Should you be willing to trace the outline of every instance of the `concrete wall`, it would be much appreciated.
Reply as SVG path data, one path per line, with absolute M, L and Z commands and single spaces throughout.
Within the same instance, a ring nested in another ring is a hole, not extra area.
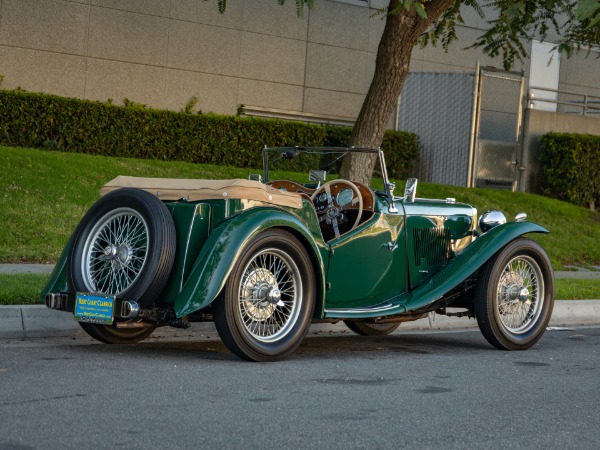
M 384 25 L 381 16 L 372 17 L 376 9 L 386 6 L 386 0 L 316 0 L 314 10 L 306 10 L 303 19 L 297 18 L 293 1 L 289 0 L 282 7 L 274 0 L 228 0 L 226 14 L 219 14 L 214 0 L 0 0 L 0 74 L 5 75 L 4 87 L 15 87 L 67 96 L 120 103 L 124 97 L 150 106 L 181 110 L 193 95 L 199 98 L 198 106 L 204 111 L 234 114 L 240 104 L 353 119 L 358 113 L 372 77 L 377 47 Z M 457 27 L 462 41 L 447 54 L 440 48 L 415 49 L 412 67 L 414 71 L 473 71 L 479 58 L 485 64 L 500 65 L 499 61 L 483 57 L 478 50 L 460 50 L 477 35 L 482 22 L 476 15 L 465 11 L 468 26 Z
M 600 78 L 599 74 L 600 68 L 599 51 L 593 51 L 588 55 L 584 50 L 581 53 L 575 54 L 570 58 L 561 58 L 560 77 L 559 89 L 576 93 L 600 96 Z
M 523 153 L 521 165 L 523 169 L 520 176 L 518 189 L 522 192 L 539 192 L 540 188 L 540 181 L 541 167 L 539 159 L 540 152 L 539 147 L 539 141 L 542 136 L 549 132 L 558 132 L 596 135 L 600 136 L 600 118 L 596 117 L 578 116 L 542 111 L 531 109 L 527 109 L 525 114 L 523 144 Z
M 192 96 L 198 96 L 201 110 L 222 113 L 235 113 L 239 104 L 346 117 L 356 117 L 373 73 L 375 54 L 384 21 L 370 18 L 378 4 L 373 0 L 372 7 L 322 0 L 301 19 L 297 18 L 293 0 L 280 7 L 275 0 L 228 0 L 226 14 L 220 15 L 215 0 L 0 0 L 0 74 L 5 75 L 4 88 L 20 87 L 29 90 L 104 101 L 111 97 L 117 104 L 124 98 L 160 108 L 181 109 Z
M 274 0 L 228 0 L 226 14 L 219 14 L 214 0 L 0 0 L 0 74 L 5 75 L 4 87 L 15 87 L 67 96 L 119 103 L 125 98 L 159 108 L 181 110 L 193 95 L 199 98 L 198 107 L 205 111 L 234 114 L 239 105 L 332 116 L 353 120 L 358 113 L 373 74 L 377 47 L 384 25 L 382 16 L 373 16 L 377 9 L 386 6 L 386 0 L 316 0 L 314 9 L 297 18 L 294 1 L 288 0 L 283 7 Z M 485 29 L 485 23 L 471 8 L 462 8 L 465 24 L 457 27 L 459 38 L 447 54 L 442 48 L 414 48 L 411 70 L 419 72 L 474 72 L 477 63 L 501 67 L 501 59 L 485 57 L 480 50 L 463 50 Z M 561 62 L 561 87 L 581 91 L 600 92 L 600 60 L 579 56 Z M 529 70 L 528 60 L 516 64 L 515 70 Z

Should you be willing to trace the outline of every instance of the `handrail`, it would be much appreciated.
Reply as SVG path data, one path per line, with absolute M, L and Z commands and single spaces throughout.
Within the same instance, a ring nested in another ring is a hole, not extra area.
M 581 108 L 581 112 L 585 117 L 588 113 L 599 114 L 600 112 L 600 96 L 589 94 L 583 94 L 575 92 L 549 88 L 534 86 L 530 86 L 527 97 L 528 103 L 528 108 L 532 106 L 530 102 L 534 101 L 552 103 L 559 105 L 571 106 L 577 108 Z M 581 97 L 581 100 L 576 100 L 572 99 L 562 100 L 547 98 L 537 98 L 533 92 L 534 90 L 572 96 Z M 572 113 L 576 111 L 569 111 Z
M 334 125 L 353 126 L 356 120 L 344 117 L 303 112 L 253 106 L 242 106 L 242 115 L 246 116 L 250 116 L 270 118 L 275 118 L 285 120 L 301 121 L 310 123 Z

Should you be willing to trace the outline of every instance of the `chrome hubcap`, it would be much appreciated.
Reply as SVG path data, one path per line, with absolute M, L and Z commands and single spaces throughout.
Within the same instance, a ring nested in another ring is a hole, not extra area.
M 118 208 L 108 213 L 100 219 L 92 229 L 84 245 L 82 263 L 83 280 L 86 288 L 90 292 L 108 295 L 116 295 L 126 290 L 137 278 L 141 272 L 146 262 L 148 247 L 148 227 L 144 219 L 136 211 L 129 208 Z
M 296 322 L 300 310 L 302 299 L 302 292 L 299 269 L 291 257 L 286 253 L 278 249 L 266 249 L 254 256 L 244 270 L 239 290 L 239 311 L 246 331 L 259 341 L 270 342 L 277 340 L 289 333 Z
M 131 259 L 133 255 L 133 248 L 128 244 L 115 245 L 111 244 L 104 249 L 104 261 L 112 261 L 112 267 L 116 269 L 124 267 Z M 102 259 L 102 256 L 98 257 Z
M 536 322 L 542 310 L 544 295 L 544 286 L 541 270 L 536 261 L 527 256 L 518 256 L 510 261 L 505 267 L 500 277 L 497 293 L 497 309 L 501 322 L 510 332 L 518 334 L 527 332 Z

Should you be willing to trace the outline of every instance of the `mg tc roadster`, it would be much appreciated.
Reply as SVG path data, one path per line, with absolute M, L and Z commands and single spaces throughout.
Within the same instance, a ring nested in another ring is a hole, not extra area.
M 488 343 L 502 350 L 526 350 L 542 337 L 553 309 L 553 269 L 543 248 L 524 234 L 549 232 L 541 226 L 528 222 L 525 213 L 508 222 L 501 211 L 488 211 L 478 218 L 476 209 L 451 198 L 438 200 L 417 198 L 417 179 L 408 179 L 403 197 L 393 196 L 394 185 L 388 177 L 382 150 L 374 148 L 263 148 L 264 173 L 252 175 L 248 179 L 212 180 L 118 177 L 102 187 L 102 197 L 89 209 L 72 235 L 40 297 L 49 308 L 70 312 L 89 336 L 108 344 L 135 343 L 149 336 L 159 326 L 187 327 L 193 321 L 213 321 L 223 342 L 236 355 L 247 360 L 266 361 L 284 358 L 299 346 L 312 322 L 344 322 L 350 330 L 361 335 L 387 335 L 403 322 L 416 320 L 432 313 L 475 318 Z M 376 159 L 373 187 L 338 177 L 344 158 Z

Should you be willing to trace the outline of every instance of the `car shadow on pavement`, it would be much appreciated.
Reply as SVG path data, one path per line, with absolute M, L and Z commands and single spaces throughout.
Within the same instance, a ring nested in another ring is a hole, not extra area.
M 359 357 L 380 358 L 389 358 L 401 355 L 408 356 L 447 355 L 453 353 L 463 354 L 494 350 L 477 331 L 464 333 L 400 334 L 378 337 L 370 337 L 349 335 L 335 336 L 308 336 L 296 351 L 286 359 L 291 360 L 337 358 L 342 359 Z M 108 356 L 129 358 L 134 357 L 146 357 L 173 360 L 189 359 L 204 360 L 241 361 L 231 353 L 219 339 L 202 337 L 179 336 L 165 339 L 151 337 L 141 343 L 126 345 L 75 345 L 71 347 L 79 352 L 92 354 L 96 357 Z M 80 337 L 81 341 L 97 342 L 85 337 Z

